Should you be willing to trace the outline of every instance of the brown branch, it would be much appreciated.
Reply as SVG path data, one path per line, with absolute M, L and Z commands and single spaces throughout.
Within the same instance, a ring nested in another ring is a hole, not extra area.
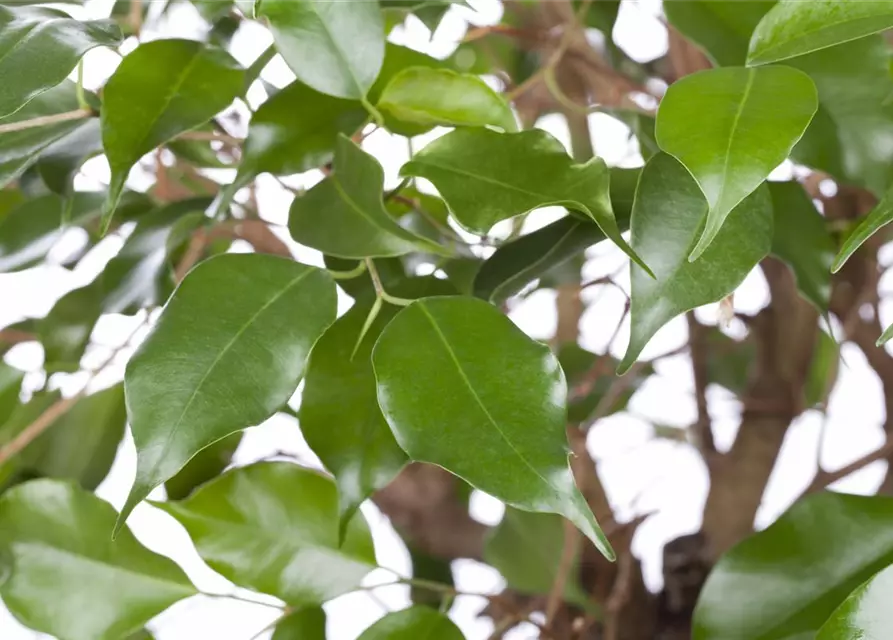
M 236 147 L 240 146 L 244 141 L 244 139 L 215 131 L 205 131 L 197 130 L 195 131 L 188 131 L 177 136 L 177 140 L 194 141 L 219 141 L 229 146 Z
M 29 332 L 9 328 L 0 330 L 0 342 L 8 344 L 16 344 L 39 340 L 38 336 Z
M 834 471 L 819 470 L 810 484 L 800 497 L 819 491 L 836 482 L 860 470 L 874 462 L 881 460 L 885 460 L 893 454 L 893 436 L 886 441 L 884 445 L 844 466 Z
M 0 124 L 0 134 L 4 134 L 69 121 L 83 119 L 95 116 L 94 112 L 90 109 L 82 109 L 84 108 L 66 112 L 36 117 L 35 118 L 2 124 Z
M 708 355 L 708 346 L 706 342 L 706 328 L 697 321 L 692 311 L 686 314 L 688 323 L 689 333 L 690 357 L 692 365 L 697 409 L 697 420 L 693 428 L 698 447 L 705 461 L 709 467 L 713 458 L 717 452 L 713 435 L 711 422 L 706 395 L 708 383 L 707 363 Z
M 66 413 L 86 392 L 82 391 L 71 397 L 59 400 L 48 408 L 11 440 L 0 448 L 0 465 L 4 464 L 19 453 L 54 424 L 56 420 Z
M 580 531 L 572 524 L 565 519 L 564 524 L 564 533 L 562 551 L 551 589 L 548 595 L 545 611 L 546 620 L 544 625 L 547 630 L 551 630 L 556 616 L 564 600 L 566 586 L 574 566 L 574 560 L 577 556 L 581 539 Z

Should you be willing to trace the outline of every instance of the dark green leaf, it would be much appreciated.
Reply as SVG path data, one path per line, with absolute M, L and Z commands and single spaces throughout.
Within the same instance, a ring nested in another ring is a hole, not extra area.
M 75 20 L 63 12 L 45 8 L 0 6 L 0 51 L 4 52 L 0 60 L 0 77 L 4 78 L 0 90 L 0 117 L 13 113 L 38 95 L 63 82 L 86 52 L 97 46 L 117 47 L 121 40 L 121 32 L 112 20 L 83 21 Z
M 257 14 L 268 21 L 277 49 L 299 80 L 318 91 L 336 97 L 363 100 L 379 74 L 385 54 L 385 37 L 381 12 L 376 0 L 360 0 L 356 2 L 330 2 L 326 0 L 261 0 L 256 7 Z
M 101 113 L 103 143 L 112 173 L 108 199 L 103 215 L 106 226 L 113 214 L 131 167 L 146 153 L 182 133 L 203 124 L 230 104 L 242 91 L 244 71 L 227 52 L 194 41 L 171 39 L 143 43 L 123 60 L 104 88 Z
M 457 626 L 446 616 L 430 608 L 422 606 L 415 606 L 408 609 L 388 614 L 374 624 L 361 634 L 358 640 L 420 640 L 464 640 L 464 636 Z
M 830 268 L 834 258 L 835 244 L 827 229 L 825 219 L 817 210 L 800 184 L 796 182 L 778 183 L 774 182 L 769 184 L 774 216 L 774 235 L 771 253 L 786 262 L 792 269 L 796 277 L 798 289 L 806 300 L 810 302 L 822 313 L 826 312 L 830 301 L 831 287 Z
M 74 177 L 85 161 L 103 151 L 101 136 L 100 123 L 98 119 L 90 119 L 67 135 L 58 140 L 46 148 L 40 155 L 35 165 L 43 181 L 50 190 L 59 194 L 66 195 L 71 191 Z
M 484 129 L 458 129 L 434 141 L 403 166 L 400 174 L 426 178 L 434 184 L 447 202 L 458 222 L 473 233 L 484 234 L 497 222 L 544 206 L 561 205 L 580 210 L 597 223 L 605 234 L 636 261 L 637 257 L 620 234 L 614 215 L 609 194 L 610 176 L 603 160 L 595 158 L 583 165 L 574 164 L 559 141 L 544 131 L 535 129 L 516 133 L 498 133 Z
M 290 605 L 320 604 L 357 587 L 362 579 L 376 564 L 372 540 L 365 520 L 360 513 L 352 519 L 347 529 L 343 545 L 339 546 L 337 494 L 333 482 L 319 473 L 290 463 L 266 462 L 232 470 L 203 486 L 182 502 L 154 503 L 176 518 L 188 531 L 201 557 L 214 569 L 235 583 L 281 598 Z
M 514 114 L 504 99 L 477 76 L 469 74 L 460 74 L 448 69 L 436 69 L 422 66 L 407 68 L 393 77 L 382 93 L 377 106 L 382 110 L 400 121 L 429 127 L 437 125 L 454 126 L 474 126 L 495 125 L 507 131 L 517 131 L 517 125 Z
M 146 550 L 126 528 L 113 543 L 109 535 L 117 514 L 109 504 L 82 489 L 58 480 L 35 480 L 9 490 L 0 499 L 0 547 L 11 554 L 14 570 L 0 589 L 4 604 L 17 619 L 30 628 L 55 636 L 61 640 L 116 640 L 138 630 L 150 619 L 177 601 L 195 594 L 195 589 L 180 568 L 169 559 Z
M 720 385 L 737 395 L 745 393 L 751 366 L 755 358 L 755 350 L 753 342 L 750 336 L 740 341 L 731 338 L 715 327 L 708 327 L 706 331 L 706 361 L 707 379 L 709 383 Z
M 789 154 L 808 126 L 817 108 L 816 88 L 807 75 L 787 67 L 775 66 L 754 69 L 734 68 L 716 69 L 689 75 L 671 85 L 661 103 L 657 118 L 656 137 L 662 149 L 676 157 L 693 175 L 709 202 L 709 212 L 704 230 L 690 255 L 692 261 L 702 255 L 716 237 L 731 211 L 759 186 L 765 179 Z
M 19 398 L 21 391 L 21 385 L 24 378 L 24 372 L 16 368 L 11 366 L 0 360 L 0 428 L 4 425 L 19 404 Z
M 749 65 L 765 64 L 798 56 L 877 33 L 893 26 L 893 5 L 888 1 L 870 0 L 866 1 L 814 0 L 807 2 L 796 0 L 780 0 L 763 18 L 754 31 L 751 41 L 747 61 Z
M 168 500 L 182 500 L 189 496 L 196 488 L 218 476 L 230 463 L 233 455 L 241 442 L 243 433 L 237 432 L 218 441 L 197 453 L 178 473 L 164 483 Z
M 633 265 L 631 276 L 631 340 L 618 371 L 625 372 L 658 330 L 677 315 L 702 305 L 718 301 L 734 291 L 758 262 L 768 254 L 772 241 L 772 205 L 767 188 L 759 188 L 733 209 L 716 238 L 701 257 L 692 263 L 688 257 L 704 226 L 707 213 L 707 203 L 696 182 L 681 164 L 669 155 L 658 154 L 648 162 L 640 179 L 631 222 L 632 244 L 653 268 L 658 278 L 653 279 Z
M 326 613 L 321 607 L 308 607 L 299 609 L 281 621 L 277 624 L 271 640 L 326 640 Z
M 824 331 L 820 331 L 812 356 L 804 390 L 804 397 L 807 407 L 817 407 L 822 410 L 827 410 L 826 404 L 830 390 L 834 387 L 837 379 L 841 357 L 840 346 L 834 338 Z
M 335 286 L 326 272 L 278 257 L 258 254 L 228 254 L 209 259 L 191 271 L 174 294 L 153 331 L 128 363 L 125 378 L 129 420 L 138 452 L 137 477 L 119 521 L 120 527 L 134 506 L 155 487 L 175 475 L 200 450 L 237 431 L 266 420 L 291 397 L 303 372 L 305 362 L 312 345 L 336 316 Z
M 890 607 L 890 603 L 893 598 L 893 567 L 888 567 L 854 590 L 832 615 L 819 631 L 816 640 L 882 640 L 893 634 L 893 611 Z
M 823 493 L 812 495 L 797 503 L 776 522 L 763 531 L 743 541 L 721 558 L 703 588 L 694 616 L 693 639 L 698 640 L 721 638 L 725 640 L 777 640 L 812 637 L 836 608 L 858 586 L 879 570 L 893 562 L 893 499 L 878 497 L 867 497 Z
M 667 0 L 663 6 L 667 18 L 672 25 L 687 37 L 701 46 L 707 54 L 717 65 L 726 66 L 743 65 L 746 61 L 749 42 L 754 29 L 766 13 L 777 3 L 773 0 L 768 1 L 756 0 L 719 1 L 710 0 Z
M 562 514 L 574 523 L 607 557 L 613 555 L 610 546 L 575 484 L 567 462 L 568 448 L 565 434 L 566 384 L 559 363 L 546 346 L 530 339 L 494 307 L 480 300 L 460 297 L 438 297 L 416 301 L 396 316 L 381 334 L 373 353 L 379 404 L 398 442 L 411 458 L 440 465 L 476 487 L 522 510 Z
M 838 272 L 857 249 L 873 235 L 893 220 L 893 189 L 892 187 L 878 204 L 847 237 L 831 269 L 834 273 Z
M 47 315 L 38 323 L 38 334 L 44 349 L 44 368 L 50 372 L 74 372 L 80 368 L 80 362 L 89 343 L 93 329 L 102 312 L 103 290 L 99 279 L 86 286 L 72 290 L 60 298 Z
M 365 152 L 346 136 L 339 135 L 333 173 L 301 197 L 295 199 L 290 209 L 289 228 L 292 236 L 297 242 L 319 250 L 326 254 L 346 258 L 385 257 L 397 256 L 424 248 L 436 252 L 443 252 L 437 245 L 402 228 L 387 212 L 382 201 L 384 174 L 377 160 Z
M 448 559 L 432 556 L 410 546 L 408 550 L 412 567 L 412 577 L 417 580 L 432 581 L 452 587 L 455 586 L 451 563 Z M 450 594 L 436 592 L 421 586 L 416 585 L 410 587 L 410 597 L 414 605 L 425 605 L 433 607 L 439 607 L 449 602 L 451 598 Z

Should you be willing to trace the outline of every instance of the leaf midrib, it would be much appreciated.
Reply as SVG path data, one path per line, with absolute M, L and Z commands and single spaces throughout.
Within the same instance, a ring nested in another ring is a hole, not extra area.
M 410 244 L 410 248 L 414 248 L 413 245 L 415 239 L 411 240 L 402 236 L 400 232 L 409 233 L 394 222 L 395 229 L 386 229 L 382 223 L 369 214 L 355 201 L 341 184 L 336 175 L 332 175 L 332 183 L 341 199 L 345 203 L 378 231 L 388 234 L 401 241 Z M 383 215 L 387 215 L 383 211 Z
M 798 32 L 794 37 L 773 46 L 765 48 L 761 51 L 761 55 L 755 57 L 758 60 L 762 60 L 767 55 L 771 55 L 776 52 L 802 40 L 811 35 L 819 33 L 823 31 L 830 30 L 853 23 L 872 20 L 872 16 L 863 16 L 861 17 L 848 19 L 829 25 L 822 25 L 810 30 L 802 31 Z M 830 47 L 835 45 L 824 45 L 816 49 L 812 49 L 787 57 L 795 57 Z M 849 37 L 845 40 L 836 44 L 842 44 L 856 39 L 860 36 Z M 887 13 L 887 15 L 893 15 L 893 11 Z M 885 29 L 881 29 L 873 33 L 878 33 Z
M 309 4 L 312 10 L 317 17 L 325 35 L 330 42 L 339 59 L 345 67 L 347 72 L 354 84 L 360 98 L 364 98 L 366 93 L 354 72 L 353 68 L 345 53 L 339 46 L 329 26 L 319 11 L 315 0 L 310 0 Z
M 730 161 L 731 151 L 734 144 L 735 138 L 742 114 L 750 95 L 753 86 L 756 73 L 751 67 L 748 71 L 748 77 L 744 92 L 731 126 L 729 137 L 724 159 L 723 169 L 721 174 L 720 191 L 716 199 L 717 206 L 722 200 L 726 190 L 726 183 Z M 712 213 L 713 207 L 710 208 Z

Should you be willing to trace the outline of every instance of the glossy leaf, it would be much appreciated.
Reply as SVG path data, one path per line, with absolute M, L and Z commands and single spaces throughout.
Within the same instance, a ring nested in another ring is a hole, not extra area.
M 868 214 L 847 237 L 839 253 L 833 263 L 832 269 L 835 273 L 839 271 L 850 257 L 873 235 L 893 220 L 893 188 L 891 188 L 885 196 Z
M 809 77 L 793 69 L 779 66 L 753 69 L 735 68 L 714 69 L 687 76 L 673 84 L 662 101 L 657 117 L 656 134 L 658 143 L 664 151 L 676 157 L 693 175 L 709 202 L 709 212 L 704 229 L 690 255 L 692 261 L 702 255 L 716 237 L 731 211 L 760 185 L 774 168 L 785 160 L 808 126 L 817 108 L 816 89 Z
M 782 259 L 791 267 L 796 277 L 799 292 L 822 313 L 826 312 L 830 301 L 831 289 L 830 267 L 834 259 L 835 244 L 827 228 L 825 219 L 817 210 L 801 185 L 795 182 L 773 183 L 769 184 L 774 216 L 774 234 L 772 246 L 772 254 Z
M 63 82 L 86 52 L 98 46 L 117 47 L 121 40 L 121 32 L 112 20 L 79 21 L 58 10 L 34 7 L 0 6 L 0 77 L 4 78 L 0 91 L 0 117 L 9 115 L 45 91 Z
M 108 199 L 103 215 L 105 226 L 110 220 L 131 168 L 146 153 L 180 134 L 205 123 L 226 107 L 242 92 L 244 72 L 238 63 L 226 52 L 195 41 L 172 39 L 154 41 L 142 44 L 125 58 L 104 87 L 101 114 L 103 143 L 112 173 Z
M 326 613 L 321 607 L 306 607 L 293 612 L 277 624 L 271 640 L 326 640 Z
M 384 90 L 395 76 L 412 67 L 424 67 L 432 69 L 445 69 L 445 62 L 413 49 L 388 42 L 386 44 L 385 55 L 381 70 L 375 83 L 369 90 L 368 98 L 371 103 L 376 104 Z M 393 133 L 410 137 L 423 134 L 431 130 L 434 126 L 402 121 L 388 112 L 382 111 L 385 127 Z
M 484 129 L 458 129 L 432 142 L 402 167 L 401 174 L 429 179 L 448 203 L 457 221 L 470 231 L 483 235 L 497 222 L 544 206 L 561 205 L 580 210 L 597 223 L 605 234 L 636 261 L 636 256 L 621 235 L 613 212 L 609 193 L 610 175 L 603 160 L 595 158 L 583 165 L 575 165 L 559 141 L 544 131 L 535 129 L 513 134 L 502 134 Z
M 359 514 L 352 519 L 347 529 L 343 544 L 339 548 L 337 496 L 333 482 L 319 473 L 291 463 L 267 462 L 231 470 L 200 488 L 183 502 L 155 503 L 176 518 L 186 528 L 203 560 L 222 575 L 236 583 L 280 598 L 292 606 L 323 603 L 355 588 L 376 563 L 372 540 L 365 519 Z
M 228 467 L 243 437 L 243 433 L 239 432 L 230 435 L 201 450 L 175 475 L 165 482 L 165 491 L 169 500 L 181 500 L 189 496 L 196 488 L 218 476 Z
M 125 380 L 129 421 L 138 453 L 137 476 L 119 522 L 119 528 L 134 506 L 155 487 L 175 475 L 197 452 L 230 434 L 266 420 L 290 398 L 303 374 L 305 361 L 313 344 L 335 317 L 336 302 L 333 282 L 326 272 L 277 257 L 258 254 L 230 254 L 209 259 L 193 269 L 178 288 L 152 332 L 128 363 Z
M 460 297 L 439 297 L 420 300 L 403 309 L 383 331 L 372 353 L 380 406 L 399 444 L 413 459 L 437 464 L 486 492 L 522 510 L 561 514 L 573 522 L 606 556 L 612 556 L 611 548 L 576 486 L 568 466 L 568 447 L 565 434 L 566 384 L 559 363 L 546 346 L 531 340 L 497 309 L 480 300 Z
M 255 9 L 259 17 L 265 18 L 269 24 L 277 49 L 299 80 L 318 91 L 332 96 L 362 100 L 374 83 L 382 66 L 385 50 L 385 37 L 381 12 L 377 0 L 363 0 L 347 3 L 333 3 L 326 0 L 261 0 Z
M 108 535 L 117 514 L 109 504 L 84 490 L 58 480 L 35 480 L 9 490 L 0 499 L 0 548 L 10 554 L 14 569 L 0 588 L 4 604 L 15 617 L 26 626 L 64 640 L 116 640 L 138 630 L 150 619 L 177 601 L 195 594 L 195 589 L 180 568 L 170 560 L 145 549 L 126 528 L 114 543 Z
M 763 18 L 756 28 L 751 39 L 748 60 L 749 65 L 765 64 L 791 58 L 867 36 L 893 27 L 893 4 L 886 0 L 814 0 L 810 2 L 801 2 L 797 0 L 780 0 Z
M 478 77 L 470 74 L 460 74 L 447 69 L 435 69 L 427 67 L 409 67 L 393 77 L 380 96 L 377 107 L 401 121 L 427 126 L 443 125 L 448 126 L 474 126 L 495 125 L 507 131 L 517 131 L 517 126 L 514 114 L 503 98 Z
M 464 640 L 464 636 L 457 626 L 445 615 L 425 606 L 415 606 L 410 608 L 388 614 L 370 627 L 359 636 L 358 640 L 417 640 L 423 638 L 427 640 Z
M 732 211 L 716 239 L 702 256 L 692 263 L 688 257 L 707 216 L 707 204 L 696 182 L 679 162 L 667 154 L 657 154 L 644 168 L 639 184 L 631 221 L 632 244 L 648 263 L 653 265 L 657 278 L 653 279 L 633 265 L 631 276 L 631 334 L 628 348 L 619 368 L 620 373 L 627 371 L 648 342 L 661 327 L 679 314 L 702 305 L 718 301 L 734 291 L 758 262 L 768 254 L 772 241 L 772 205 L 767 188 L 759 188 Z
M 748 45 L 754 29 L 766 13 L 777 3 L 773 0 L 742 0 L 719 2 L 712 0 L 669 0 L 663 4 L 667 20 L 677 29 L 702 47 L 707 54 L 717 65 L 726 66 L 743 65 L 747 59 Z
M 816 640 L 882 640 L 893 634 L 893 611 L 890 607 L 891 598 L 893 598 L 893 567 L 888 567 L 857 588 L 853 592 L 837 609 L 819 631 Z
M 402 255 L 422 248 L 438 252 L 443 252 L 437 245 L 402 228 L 387 212 L 382 201 L 384 174 L 377 160 L 344 135 L 338 137 L 333 173 L 302 196 L 295 199 L 290 209 L 289 228 L 292 236 L 297 242 L 319 250 L 328 255 L 346 258 L 387 257 Z
M 853 590 L 878 571 L 893 562 L 893 502 L 888 498 L 823 493 L 812 495 L 798 502 L 775 523 L 737 545 L 720 559 L 704 586 L 694 615 L 693 640 L 720 638 L 731 640 L 776 640 L 812 637 Z M 817 576 L 821 579 L 803 579 Z
M 42 179 L 49 189 L 58 194 L 67 195 L 72 189 L 74 177 L 86 160 L 103 152 L 100 124 L 99 119 L 91 118 L 82 125 L 50 145 L 40 155 L 36 164 L 37 169 Z
M 38 324 L 38 334 L 44 349 L 44 368 L 50 372 L 72 372 L 80 370 L 80 362 L 89 343 L 93 329 L 102 312 L 103 290 L 99 279 L 87 285 L 68 292 L 57 301 L 50 311 Z

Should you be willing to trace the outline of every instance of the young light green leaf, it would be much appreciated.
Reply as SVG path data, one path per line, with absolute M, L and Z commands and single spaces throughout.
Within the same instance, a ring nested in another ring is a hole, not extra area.
M 197 593 L 180 568 L 169 559 L 149 551 L 126 528 L 113 543 L 109 535 L 116 513 L 108 503 L 80 488 L 59 480 L 35 480 L 11 489 L 0 498 L 0 548 L 10 554 L 14 569 L 0 588 L 4 604 L 21 623 L 37 631 L 50 634 L 62 640 L 116 640 L 138 630 L 150 619 L 177 601 Z
M 345 258 L 392 257 L 423 249 L 442 254 L 444 250 L 434 243 L 418 236 L 400 226 L 386 210 L 382 201 L 384 177 L 382 168 L 374 157 L 366 153 L 346 136 L 340 135 L 337 142 L 333 174 L 293 201 L 290 212 L 289 227 L 292 236 L 297 242 L 319 250 L 328 255 Z
M 693 178 L 677 160 L 666 154 L 657 154 L 644 168 L 640 179 L 631 221 L 632 244 L 654 268 L 657 278 L 653 279 L 633 265 L 631 276 L 631 330 L 629 346 L 618 371 L 626 372 L 653 336 L 662 326 L 681 313 L 720 300 L 734 291 L 758 262 L 768 254 L 772 243 L 772 205 L 767 188 L 759 188 L 734 208 L 714 241 L 700 258 L 693 262 L 686 258 L 703 227 L 708 205 Z
M 48 8 L 0 6 L 0 51 L 4 52 L 0 60 L 0 77 L 4 78 L 0 90 L 0 118 L 11 114 L 45 91 L 63 82 L 86 52 L 98 46 L 117 47 L 122 37 L 118 26 L 111 20 L 82 21 L 73 19 L 63 12 Z
M 522 510 L 561 514 L 574 523 L 606 556 L 613 557 L 612 550 L 574 481 L 568 465 L 568 447 L 565 433 L 567 392 L 563 371 L 549 348 L 530 339 L 494 307 L 480 300 L 460 297 L 437 297 L 418 300 L 401 311 L 383 331 L 372 353 L 379 404 L 400 446 L 415 460 L 437 464 L 484 491 Z M 446 421 L 451 429 L 442 429 Z
M 388 614 L 379 620 L 360 635 L 359 640 L 418 640 L 422 638 L 426 640 L 464 640 L 464 636 L 458 627 L 445 615 L 425 606 L 415 606 L 410 608 Z
M 137 476 L 118 523 L 119 529 L 134 506 L 158 485 L 175 475 L 198 451 L 235 432 L 266 420 L 291 397 L 303 373 L 305 361 L 314 343 L 336 316 L 336 297 L 334 284 L 327 272 L 274 256 L 258 254 L 227 254 L 207 260 L 191 271 L 176 291 L 154 329 L 129 362 L 125 375 L 128 415 L 138 455 Z
M 743 640 L 790 640 L 794 638 L 813 637 L 834 609 L 860 584 L 893 561 L 893 500 L 885 497 L 865 497 L 829 493 L 814 494 L 798 502 L 777 521 L 766 529 L 744 540 L 720 559 L 704 585 L 694 615 L 692 636 L 694 640 L 711 640 L 717 638 Z M 821 580 L 802 579 L 807 576 L 822 576 Z
M 385 54 L 385 36 L 381 12 L 377 0 L 359 0 L 355 2 L 331 2 L 327 0 L 260 0 L 255 8 L 258 17 L 265 18 L 269 24 L 277 49 L 299 80 L 318 91 L 335 97 L 363 100 L 379 74 Z
M 131 168 L 143 155 L 178 135 L 206 122 L 230 104 L 242 91 L 244 71 L 234 58 L 224 51 L 195 41 L 172 39 L 143 43 L 123 60 L 104 88 L 101 112 L 103 143 L 112 173 L 108 198 L 103 214 L 103 230 L 108 226 Z
M 875 207 L 848 236 L 835 260 L 831 269 L 833 273 L 838 272 L 858 248 L 873 235 L 893 220 L 893 189 L 892 187 Z
M 173 516 L 186 528 L 203 560 L 222 575 L 236 583 L 280 598 L 292 606 L 320 604 L 358 587 L 362 579 L 377 564 L 368 524 L 360 513 L 348 525 L 343 545 L 339 545 L 337 495 L 333 482 L 318 472 L 285 462 L 263 462 L 229 471 L 203 486 L 182 502 L 153 503 Z
M 893 27 L 893 4 L 887 0 L 813 0 L 806 2 L 795 0 L 780 0 L 762 19 L 756 28 L 751 39 L 747 61 L 748 65 L 760 65 L 791 58 L 874 34 Z
M 889 566 L 855 589 L 823 625 L 816 636 L 816 640 L 881 640 L 890 636 L 893 631 L 893 609 L 889 606 L 893 596 L 893 566 Z
M 796 182 L 772 182 L 768 184 L 773 206 L 774 234 L 771 253 L 786 262 L 792 269 L 796 277 L 798 289 L 806 300 L 810 302 L 822 313 L 827 312 L 831 293 L 831 265 L 834 259 L 835 244 L 827 228 L 825 219 L 817 210 L 801 185 Z
M 583 165 L 574 164 L 559 141 L 546 132 L 536 129 L 515 133 L 499 133 L 484 129 L 458 129 L 432 142 L 401 168 L 401 175 L 427 178 L 436 186 L 449 205 L 457 221 L 473 233 L 486 234 L 496 222 L 545 206 L 563 205 L 580 211 L 596 222 L 605 234 L 637 263 L 647 269 L 622 237 L 613 212 L 609 193 L 610 175 L 603 160 L 595 158 Z
M 384 89 L 377 105 L 383 111 L 401 121 L 426 126 L 444 125 L 449 126 L 477 126 L 492 125 L 500 127 L 506 131 L 517 131 L 517 125 L 514 114 L 504 99 L 477 76 L 469 74 L 460 74 L 448 69 L 436 69 L 428 67 L 410 67 L 397 74 Z
M 394 77 L 410 67 L 424 67 L 432 69 L 445 69 L 445 62 L 413 49 L 388 42 L 386 46 L 383 65 L 374 85 L 369 89 L 368 100 L 373 104 L 377 104 L 382 93 Z M 404 136 L 411 137 L 423 134 L 431 130 L 434 126 L 402 121 L 387 112 L 382 112 L 386 128 L 393 133 Z
M 730 212 L 746 197 L 754 191 L 789 154 L 808 126 L 818 106 L 815 86 L 807 75 L 794 69 L 780 66 L 751 69 L 739 68 L 714 69 L 690 75 L 671 85 L 661 103 L 657 118 L 656 137 L 661 149 L 677 158 L 693 175 L 710 205 L 705 227 L 689 257 L 692 262 L 703 254 L 717 236 Z
M 297 610 L 286 617 L 277 624 L 271 640 L 326 640 L 326 612 L 320 607 L 306 607 Z
M 196 488 L 218 476 L 228 467 L 242 439 L 243 433 L 237 432 L 220 440 L 200 451 L 175 475 L 164 483 L 166 494 L 169 500 L 182 500 L 189 496 Z

